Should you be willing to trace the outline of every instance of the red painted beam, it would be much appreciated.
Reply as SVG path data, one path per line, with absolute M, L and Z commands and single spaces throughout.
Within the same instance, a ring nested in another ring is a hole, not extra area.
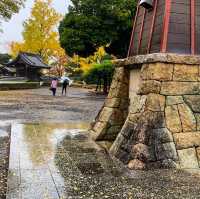
M 167 50 L 168 37 L 169 27 L 170 16 L 171 6 L 171 0 L 166 0 L 165 7 L 164 21 L 163 28 L 163 34 L 161 44 L 161 52 L 165 53 Z
M 151 26 L 149 39 L 147 49 L 147 53 L 150 53 L 151 44 L 153 35 L 154 27 L 155 23 L 155 19 L 157 10 L 158 0 L 153 1 L 155 2 L 154 5 L 154 9 L 152 17 L 152 22 Z
M 137 8 L 135 16 L 133 20 L 134 20 L 133 23 L 133 30 L 132 28 L 131 38 L 128 51 L 127 57 L 129 57 L 131 53 L 132 48 L 133 50 L 133 44 L 134 46 L 133 41 L 135 30 L 136 24 L 139 11 L 139 0 L 138 2 Z
M 191 0 L 191 54 L 195 54 L 195 46 L 196 48 L 195 43 L 195 39 L 196 41 L 195 34 L 195 0 Z
M 139 52 L 141 45 L 142 38 L 144 26 L 144 24 L 146 13 L 146 9 L 145 8 L 141 8 L 143 9 L 143 13 L 142 22 L 139 34 L 139 40 L 138 45 L 137 54 L 139 54 Z

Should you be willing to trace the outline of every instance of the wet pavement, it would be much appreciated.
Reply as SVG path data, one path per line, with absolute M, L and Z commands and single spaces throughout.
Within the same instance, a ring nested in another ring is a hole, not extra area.
M 80 198 L 108 198 L 111 193 L 113 198 L 119 196 L 118 192 L 113 192 L 118 187 L 116 186 L 112 187 L 113 182 L 112 181 L 116 176 L 120 176 L 127 170 L 121 168 L 120 164 L 116 164 L 105 151 L 92 141 L 86 131 L 89 125 L 85 123 L 79 124 L 46 124 L 12 124 L 11 139 L 9 175 L 7 199 L 21 198 L 34 199 L 42 199 L 46 198 L 51 199 L 63 198 L 61 199 Z M 113 191 L 109 193 L 111 186 Z M 105 187 L 107 183 L 108 187 Z
M 198 171 L 191 172 L 187 171 L 164 170 L 146 171 L 129 171 L 121 163 L 109 156 L 107 152 L 91 140 L 87 132 L 88 124 L 86 123 L 78 124 L 74 123 L 64 124 L 41 123 L 41 124 L 12 124 L 9 176 L 7 199 L 92 199 L 99 199 L 103 198 L 116 199 L 154 198 L 158 199 L 163 198 L 200 198 L 200 175 Z
M 10 154 L 8 190 L 7 197 L 8 199 L 21 198 L 38 198 L 36 199 L 50 198 L 54 199 L 61 198 L 67 198 L 64 192 L 65 183 L 57 163 L 59 156 L 67 157 L 67 151 L 63 149 L 60 145 L 63 140 L 65 136 L 73 137 L 82 136 L 77 133 L 89 127 L 87 123 L 77 124 L 46 124 L 13 124 L 11 132 L 11 141 Z M 84 138 L 87 135 L 83 134 Z
M 50 92 L 48 88 L 40 88 L 42 89 L 27 90 L 5 91 L 0 91 L 0 125 L 11 124 L 13 129 L 15 125 L 22 125 L 24 123 L 37 124 L 35 123 L 49 122 L 51 123 L 50 127 L 54 129 L 56 125 L 66 129 L 70 129 L 74 128 L 83 129 L 88 128 L 88 124 L 93 120 L 101 107 L 104 101 L 105 96 L 99 95 L 95 95 L 91 90 L 79 88 L 72 88 L 68 89 L 67 96 L 61 96 L 61 90 L 59 87 L 56 97 L 52 97 Z M 8 164 L 8 158 L 9 154 L 7 150 L 9 143 L 9 139 L 3 139 L 1 135 L 3 135 L 1 131 L 0 131 L 0 199 L 4 199 L 5 198 Z M 10 160 L 10 168 L 11 172 L 9 176 L 9 192 L 15 187 L 19 185 L 18 180 L 13 181 L 12 174 L 15 176 L 17 173 L 16 165 Z M 14 144 L 10 147 L 15 148 L 11 151 L 17 150 L 17 145 Z M 8 194 L 8 197 L 15 198 L 12 194 Z M 22 165 L 26 165 L 27 159 L 25 159 Z M 63 123 L 68 123 L 67 127 L 61 123 Z M 39 179 L 36 183 L 41 183 Z M 18 136 L 17 132 L 15 136 Z M 26 154 L 24 157 L 28 157 Z M 46 131 L 44 127 L 42 128 Z M 11 159 L 13 157 L 11 154 Z M 15 155 L 14 158 L 15 161 Z
M 7 199 L 105 199 L 147 199 L 152 198 L 159 199 L 166 198 L 170 199 L 177 198 L 193 199 L 200 198 L 200 174 L 199 170 L 193 171 L 164 170 L 144 171 L 130 171 L 122 164 L 112 157 L 103 149 L 98 146 L 95 142 L 91 140 L 87 131 L 89 124 L 94 118 L 103 103 L 104 96 L 94 96 L 86 90 L 73 88 L 69 90 L 68 97 L 57 96 L 55 99 L 48 95 L 48 91 L 44 89 L 24 91 L 12 91 L 0 93 L 0 117 L 3 121 L 3 125 L 7 120 L 12 123 L 11 132 L 11 140 L 9 170 Z M 0 173 L 2 172 L 0 167 Z
M 61 88 L 59 88 L 56 97 L 52 97 L 50 92 L 48 88 L 43 88 L 31 90 L 2 91 L 0 91 L 0 121 L 28 122 L 61 122 L 59 123 L 74 121 L 78 122 L 85 121 L 90 122 L 94 119 L 104 102 L 105 96 L 99 95 L 95 95 L 92 91 L 87 89 L 77 88 L 70 87 L 67 92 L 67 96 L 61 96 Z

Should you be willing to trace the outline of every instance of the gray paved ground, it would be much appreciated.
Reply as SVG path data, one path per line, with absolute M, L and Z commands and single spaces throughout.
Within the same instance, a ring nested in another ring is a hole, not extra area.
M 117 199 L 154 198 L 158 199 L 163 198 L 187 198 L 200 198 L 199 174 L 186 172 L 162 170 L 150 171 L 140 171 L 130 172 L 122 165 L 108 155 L 104 150 L 100 148 L 91 140 L 86 132 L 78 130 L 80 126 L 64 124 L 51 124 L 14 124 L 12 127 L 10 168 L 9 177 L 9 191 L 7 195 L 7 199 L 59 199 L 103 199 L 101 198 Z M 88 127 L 83 125 L 82 129 Z
M 20 123 L 27 122 L 29 123 L 42 122 L 46 121 L 59 123 L 68 122 L 68 128 L 71 128 L 76 121 L 76 128 L 86 128 L 93 119 L 102 105 L 104 100 L 104 96 L 96 96 L 86 89 L 76 88 L 70 88 L 66 97 L 61 95 L 59 88 L 57 97 L 52 97 L 50 91 L 46 88 L 41 88 L 43 89 L 31 90 L 2 91 L 0 91 L 0 118 L 1 124 L 10 123 Z M 0 129 L 0 198 L 2 199 L 5 197 L 8 163 L 8 157 L 9 137 L 4 137 Z
M 154 198 L 156 199 L 167 198 L 171 199 L 176 198 L 184 198 L 188 199 L 193 198 L 200 198 L 200 176 L 199 171 L 176 171 L 170 170 L 138 171 L 130 172 L 122 165 L 108 155 L 105 151 L 101 149 L 89 138 L 88 134 L 76 129 L 87 129 L 89 121 L 93 119 L 103 103 L 102 97 L 98 97 L 88 94 L 88 90 L 72 89 L 67 99 L 63 97 L 59 97 L 52 99 L 48 94 L 48 90 L 42 89 L 33 91 L 9 92 L 0 93 L 0 107 L 1 119 L 7 119 L 19 122 L 12 125 L 12 136 L 9 181 L 9 191 L 7 197 L 12 199 L 16 198 L 41 199 L 47 198 L 86 199 L 99 199 L 103 198 L 116 199 Z M 30 124 L 33 122 L 40 122 L 45 120 L 46 123 Z M 31 123 L 22 124 L 23 121 Z M 6 111 L 6 106 L 11 111 Z M 21 104 L 18 107 L 17 103 Z
M 21 122 L 23 121 L 30 122 L 41 122 L 50 121 L 54 122 L 85 121 L 89 122 L 93 120 L 103 103 L 105 96 L 96 96 L 92 94 L 90 90 L 78 88 L 70 88 L 66 97 L 61 95 L 61 89 L 59 88 L 57 97 L 52 97 L 50 92 L 47 87 L 40 89 L 35 90 L 7 91 L 0 91 L 0 120 L 9 120 Z

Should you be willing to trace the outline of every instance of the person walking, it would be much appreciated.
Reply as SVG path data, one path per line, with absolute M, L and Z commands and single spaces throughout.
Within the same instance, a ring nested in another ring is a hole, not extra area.
M 67 88 L 69 84 L 69 80 L 67 78 L 63 80 L 62 87 L 62 94 L 63 96 L 64 92 L 66 97 Z
M 58 84 L 58 82 L 57 78 L 53 78 L 52 82 L 51 83 L 51 89 L 53 96 L 56 96 L 56 92 Z

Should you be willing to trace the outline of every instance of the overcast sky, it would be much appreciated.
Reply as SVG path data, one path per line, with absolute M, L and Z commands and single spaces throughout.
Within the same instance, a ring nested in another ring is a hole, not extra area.
M 25 20 L 30 16 L 30 11 L 33 5 L 34 0 L 26 0 L 25 8 L 21 9 L 19 13 L 14 15 L 13 15 L 12 19 L 8 22 L 3 22 L 1 25 L 2 30 L 3 28 L 3 33 L 0 33 L 0 53 L 3 53 L 8 52 L 8 44 L 12 41 L 21 41 L 22 39 L 22 34 L 21 34 L 23 29 L 22 25 Z M 53 6 L 59 13 L 64 14 L 67 12 L 67 9 L 70 2 L 70 0 L 53 0 Z

